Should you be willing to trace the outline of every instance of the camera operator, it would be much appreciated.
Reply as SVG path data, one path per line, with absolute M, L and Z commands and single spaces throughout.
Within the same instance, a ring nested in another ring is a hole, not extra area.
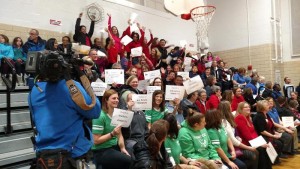
M 35 131 L 35 140 L 33 140 L 37 157 L 37 164 L 36 168 L 49 168 L 49 166 L 56 168 L 71 169 L 76 168 L 76 160 L 84 158 L 86 154 L 90 149 L 93 144 L 93 141 L 91 132 L 84 122 L 84 120 L 98 118 L 100 114 L 100 104 L 98 99 L 94 100 L 93 99 L 90 91 L 85 91 L 84 87 L 78 82 L 72 80 L 65 80 L 65 70 L 63 57 L 56 53 L 48 53 L 44 58 L 44 64 L 38 67 L 45 67 L 41 69 L 42 78 L 46 81 L 40 81 L 36 83 L 28 97 L 29 106 L 32 113 L 32 118 Z M 79 98 L 74 98 L 74 94 L 81 94 L 86 104 L 90 104 L 88 108 L 82 108 L 78 103 Z M 67 84 L 71 81 L 72 85 Z M 92 103 L 95 103 L 94 107 Z

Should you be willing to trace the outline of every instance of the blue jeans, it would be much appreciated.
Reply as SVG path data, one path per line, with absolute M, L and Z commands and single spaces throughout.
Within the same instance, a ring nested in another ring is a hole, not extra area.
M 247 169 L 247 168 L 246 164 L 237 158 L 234 160 L 230 160 L 237 165 L 239 169 Z M 224 165 L 225 165 L 230 169 L 232 169 L 227 163 L 223 161 Z

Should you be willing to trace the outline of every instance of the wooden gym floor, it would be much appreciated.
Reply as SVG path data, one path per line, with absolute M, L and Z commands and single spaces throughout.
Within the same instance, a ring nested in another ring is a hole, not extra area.
M 281 158 L 281 163 L 273 166 L 272 168 L 275 169 L 295 169 L 299 168 L 300 162 L 300 154 L 297 154 L 293 156 L 289 156 L 289 158 L 285 159 Z M 300 144 L 298 144 L 299 145 L 300 147 Z M 300 150 L 299 148 L 298 151 Z

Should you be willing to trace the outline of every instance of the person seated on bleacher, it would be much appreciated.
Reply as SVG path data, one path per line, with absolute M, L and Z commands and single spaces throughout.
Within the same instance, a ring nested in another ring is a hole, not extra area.
M 215 87 L 217 83 L 216 78 L 215 76 L 211 75 L 207 77 L 205 89 L 207 94 L 208 99 L 212 94 L 212 88 L 214 85 Z
M 211 77 L 211 72 L 210 67 L 205 68 L 205 71 L 200 75 L 202 80 L 204 84 L 204 86 L 207 86 L 207 79 L 210 75 Z
M 59 44 L 58 47 L 58 51 L 59 51 L 66 54 L 71 54 L 72 52 L 72 45 L 71 40 L 69 36 L 63 36 L 62 39 L 62 44 Z
M 207 102 L 206 101 L 206 106 L 207 110 L 213 109 L 217 109 L 218 106 L 220 102 L 222 96 L 220 95 L 222 94 L 221 89 L 219 86 L 215 86 L 215 85 L 211 87 L 212 93 Z
M 8 79 L 9 75 L 9 70 L 10 72 L 8 65 L 3 62 L 2 63 L 2 58 L 5 57 L 13 64 L 14 64 L 13 60 L 14 56 L 14 52 L 12 47 L 13 46 L 9 45 L 9 40 L 7 36 L 3 34 L 0 34 L 0 62 L 1 74 L 3 75 L 5 74 Z
M 80 13 L 79 16 L 76 21 L 75 30 L 75 34 L 73 35 L 73 39 L 74 41 L 79 43 L 83 45 L 89 46 L 93 46 L 92 45 L 91 37 L 93 36 L 94 30 L 95 21 L 93 20 L 96 18 L 90 18 L 91 20 L 90 28 L 88 34 L 86 28 L 86 26 L 82 25 L 80 25 L 81 21 L 81 20 L 83 13 Z
M 43 51 L 45 48 L 46 44 L 46 40 L 43 40 L 39 35 L 39 31 L 35 29 L 31 29 L 29 33 L 30 36 L 29 37 L 27 41 L 23 46 L 23 52 L 26 54 L 31 51 Z
M 128 97 L 126 97 L 128 93 L 141 94 L 142 92 L 138 90 L 138 78 L 134 75 L 130 76 L 126 81 L 124 86 L 123 84 L 119 89 L 118 88 L 120 97 L 119 99 L 119 103 L 118 107 L 122 109 L 126 109 L 127 101 L 126 103 L 127 98 Z
M 246 70 L 246 69 L 242 67 L 238 69 L 238 73 L 234 74 L 233 77 L 233 85 L 240 86 L 245 86 L 246 84 L 245 76 Z
M 179 131 L 178 138 L 180 145 L 182 149 L 182 156 L 191 160 L 192 161 L 197 161 L 202 163 L 211 169 L 217 169 L 222 166 L 222 164 L 221 160 L 216 151 L 213 147 L 212 143 L 208 135 L 207 131 L 205 127 L 206 123 L 205 117 L 203 114 L 194 112 L 190 112 L 186 120 L 182 123 L 182 127 Z
M 242 102 L 246 101 L 245 100 L 242 94 L 242 89 L 239 87 L 235 87 L 233 90 L 234 97 L 233 98 L 231 104 L 232 111 L 236 111 L 237 108 L 239 103 Z
M 256 101 L 253 95 L 251 88 L 245 88 L 243 91 L 243 96 L 246 102 L 250 105 L 251 109 L 251 112 L 256 112 Z
M 232 168 L 247 169 L 247 166 L 240 160 L 236 157 L 235 150 L 232 143 L 225 130 L 222 124 L 222 116 L 220 112 L 218 110 L 214 109 L 215 110 L 208 110 L 205 115 L 206 123 L 206 127 L 208 135 L 212 143 L 213 148 L 216 150 L 224 165 L 225 165 L 229 168 Z
M 21 38 L 19 37 L 15 37 L 12 44 L 14 52 L 14 56 L 13 60 L 15 63 L 15 67 L 17 75 L 17 82 L 19 86 L 22 82 L 24 86 L 25 84 L 25 67 L 27 56 L 23 51 L 22 46 L 23 46 L 23 42 Z
M 183 116 L 186 120 L 187 115 L 188 117 L 189 111 L 197 112 L 201 112 L 200 111 L 198 107 L 195 102 L 198 98 L 198 91 L 195 91 L 191 93 L 186 97 L 188 98 L 183 98 L 183 100 L 181 100 L 180 104 L 180 108 L 183 112 Z
M 102 99 L 102 108 L 101 113 L 99 118 L 93 120 L 93 125 L 92 129 L 94 140 L 94 145 L 92 148 L 93 151 L 95 164 L 97 169 L 99 168 L 104 169 L 114 168 L 119 169 L 129 169 L 131 162 L 131 158 L 129 154 L 125 148 L 124 139 L 121 130 L 121 126 L 112 126 L 111 124 L 114 108 L 117 108 L 119 100 L 118 99 L 118 93 L 114 90 L 110 89 L 105 92 Z
M 246 88 L 250 88 L 252 91 L 253 95 L 257 95 L 258 90 L 257 87 L 258 77 L 252 77 L 252 79 L 249 84 L 248 82 L 245 87 Z
M 264 100 L 261 100 L 257 102 L 257 113 L 253 119 L 253 121 L 254 127 L 258 135 L 261 135 L 267 142 L 271 142 L 273 145 L 278 155 L 283 158 L 287 158 L 287 154 L 283 154 L 283 143 L 281 139 L 281 134 L 278 133 L 275 129 L 274 123 L 268 114 L 269 110 L 269 105 L 268 101 Z
M 169 156 L 165 149 L 164 142 L 167 137 L 168 132 L 169 128 L 169 123 L 166 121 L 161 119 L 155 122 L 154 122 L 150 130 L 149 137 L 147 138 L 147 142 L 149 149 L 151 157 L 150 158 L 150 164 L 151 168 L 156 169 L 173 169 L 173 165 L 170 160 Z
M 276 101 L 278 97 L 282 96 L 282 93 L 279 91 L 281 91 L 281 87 L 280 84 L 276 83 L 273 85 L 273 91 L 274 101 Z
M 249 141 L 258 137 L 258 135 L 256 131 L 252 122 L 251 116 L 250 105 L 246 102 L 242 102 L 238 104 L 237 115 L 235 118 L 236 127 L 237 131 L 242 143 L 248 146 L 250 146 L 250 145 Z M 256 149 L 259 153 L 258 165 L 258 169 L 272 169 L 272 165 L 271 161 L 268 156 L 266 150 L 267 145 L 263 145 L 261 146 L 256 148 Z
M 164 115 L 168 113 L 168 110 L 165 105 L 165 96 L 163 91 L 161 90 L 156 90 L 152 95 L 152 108 L 151 110 L 147 110 L 145 111 L 146 119 L 148 123 L 148 128 L 150 129 L 153 123 L 158 120 L 163 119 Z
M 280 140 L 284 143 L 283 146 L 283 152 L 291 154 L 294 154 L 294 142 L 293 137 L 294 135 L 297 136 L 297 131 L 293 131 L 293 129 L 292 128 L 288 128 L 283 126 L 278 113 L 275 107 L 274 99 L 269 97 L 265 99 L 268 101 L 269 105 L 269 110 L 268 114 L 272 120 L 275 127 L 278 132 L 282 133 L 282 137 L 281 135 Z M 299 141 L 297 140 L 296 140 L 297 142 Z
M 272 82 L 271 81 L 267 81 L 265 85 L 265 89 L 262 94 L 262 98 L 268 98 L 269 97 L 274 98 L 272 86 Z
M 207 166 L 206 166 L 200 162 L 196 161 L 193 161 L 188 159 L 182 155 L 182 149 L 179 143 L 178 136 L 179 130 L 178 126 L 177 121 L 174 115 L 170 113 L 171 114 L 167 114 L 164 118 L 164 120 L 168 121 L 169 125 L 168 135 L 165 141 L 164 140 L 164 145 L 170 157 L 170 161 L 171 161 L 173 165 L 177 165 L 181 167 L 183 169 L 200 169 L 198 168 L 204 169 L 208 169 Z
M 58 43 L 56 39 L 55 38 L 51 38 L 47 40 L 46 44 L 45 49 L 49 51 L 58 51 Z

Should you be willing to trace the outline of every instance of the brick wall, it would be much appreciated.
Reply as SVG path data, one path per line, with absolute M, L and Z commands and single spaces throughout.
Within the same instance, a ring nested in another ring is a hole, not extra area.
M 275 56 L 274 44 L 263 44 L 265 45 L 252 46 L 249 48 L 241 48 L 223 51 L 217 51 L 212 53 L 219 56 L 227 63 L 227 67 L 247 67 L 251 63 L 254 69 L 258 70 L 259 75 L 265 76 L 267 80 L 271 80 L 272 82 L 276 81 L 275 72 L 276 70 L 280 72 L 280 84 L 283 85 L 283 79 L 286 75 L 291 78 L 294 85 L 298 85 L 300 81 L 300 61 L 291 61 L 282 63 L 278 62 L 272 61 L 273 56 Z

